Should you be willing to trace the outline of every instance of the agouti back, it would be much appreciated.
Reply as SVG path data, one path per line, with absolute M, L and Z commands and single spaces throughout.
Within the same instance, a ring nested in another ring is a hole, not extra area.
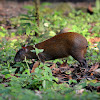
M 86 61 L 84 57 L 85 54 L 88 46 L 87 40 L 81 35 L 77 33 L 73 32 L 67 32 L 65 33 L 59 34 L 49 39 L 35 45 L 36 48 L 40 49 L 44 49 L 44 51 L 38 54 L 40 60 L 43 62 L 49 60 L 55 60 L 53 59 L 68 57 L 70 55 L 75 59 L 83 66 L 87 66 Z M 27 47 L 20 49 L 17 53 L 14 60 L 17 62 L 18 61 L 22 61 L 25 57 L 26 55 L 26 58 L 31 59 L 38 59 L 38 56 L 37 58 L 36 53 L 31 52 L 30 50 L 34 49 L 33 46 L 27 46 Z

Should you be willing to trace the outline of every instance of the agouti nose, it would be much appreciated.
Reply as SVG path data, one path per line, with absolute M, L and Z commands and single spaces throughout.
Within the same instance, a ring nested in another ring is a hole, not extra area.
M 18 59 L 15 58 L 14 61 L 16 62 L 20 62 L 22 60 Z

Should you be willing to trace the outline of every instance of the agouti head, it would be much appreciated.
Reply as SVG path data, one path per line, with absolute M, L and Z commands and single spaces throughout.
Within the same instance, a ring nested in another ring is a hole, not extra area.
M 38 59 L 38 57 L 37 57 L 35 52 L 31 52 L 31 50 L 34 50 L 33 46 L 24 46 L 26 47 L 22 47 L 16 54 L 14 60 L 15 62 L 19 62 L 24 60 L 26 56 L 26 59 Z
M 44 49 L 44 51 L 38 54 L 39 59 L 43 62 L 47 60 L 53 60 L 58 58 L 62 58 L 70 56 L 70 55 L 75 59 L 83 66 L 87 66 L 86 61 L 84 57 L 85 54 L 88 46 L 87 40 L 81 35 L 77 33 L 73 32 L 68 32 L 60 34 L 59 34 L 49 39 L 35 45 L 36 48 L 40 49 Z M 22 58 L 26 56 L 26 58 L 34 59 L 36 58 L 36 54 L 32 54 L 32 52 L 25 52 L 24 49 L 21 49 L 17 52 L 20 52 L 16 54 L 15 59 L 18 58 L 19 58 L 21 62 Z M 27 51 L 29 51 L 34 48 L 31 48 L 31 49 L 27 47 Z M 17 59 L 16 61 L 18 61 Z

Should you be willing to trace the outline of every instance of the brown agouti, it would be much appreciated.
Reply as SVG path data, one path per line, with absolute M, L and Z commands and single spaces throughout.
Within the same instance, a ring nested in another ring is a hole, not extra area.
M 77 33 L 73 32 L 67 32 L 65 33 L 59 34 L 49 39 L 35 45 L 36 48 L 40 49 L 44 49 L 44 51 L 38 54 L 39 58 L 42 62 L 50 60 L 55 60 L 53 59 L 68 57 L 70 55 L 75 59 L 82 65 L 80 66 L 87 66 L 86 60 L 85 60 L 84 56 L 86 52 L 88 45 L 87 40 L 81 35 Z M 32 47 L 34 46 L 26 46 L 26 47 L 19 50 L 16 55 L 14 59 L 15 61 L 16 62 L 24 60 L 25 56 L 26 56 L 27 59 L 38 59 L 38 56 L 37 58 L 36 53 L 29 51 L 35 48 Z

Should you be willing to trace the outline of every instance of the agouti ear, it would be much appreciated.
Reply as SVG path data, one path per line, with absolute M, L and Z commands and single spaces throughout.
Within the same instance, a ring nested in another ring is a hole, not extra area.
M 22 45 L 22 49 L 26 49 L 27 45 L 23 46 Z
M 22 49 L 26 49 L 26 47 L 22 46 Z
M 27 48 L 23 46 L 22 49 L 26 51 L 24 52 L 28 52 L 28 49 Z
M 24 52 L 28 52 L 28 50 L 27 45 L 23 46 L 22 45 L 22 49 L 26 51 Z

